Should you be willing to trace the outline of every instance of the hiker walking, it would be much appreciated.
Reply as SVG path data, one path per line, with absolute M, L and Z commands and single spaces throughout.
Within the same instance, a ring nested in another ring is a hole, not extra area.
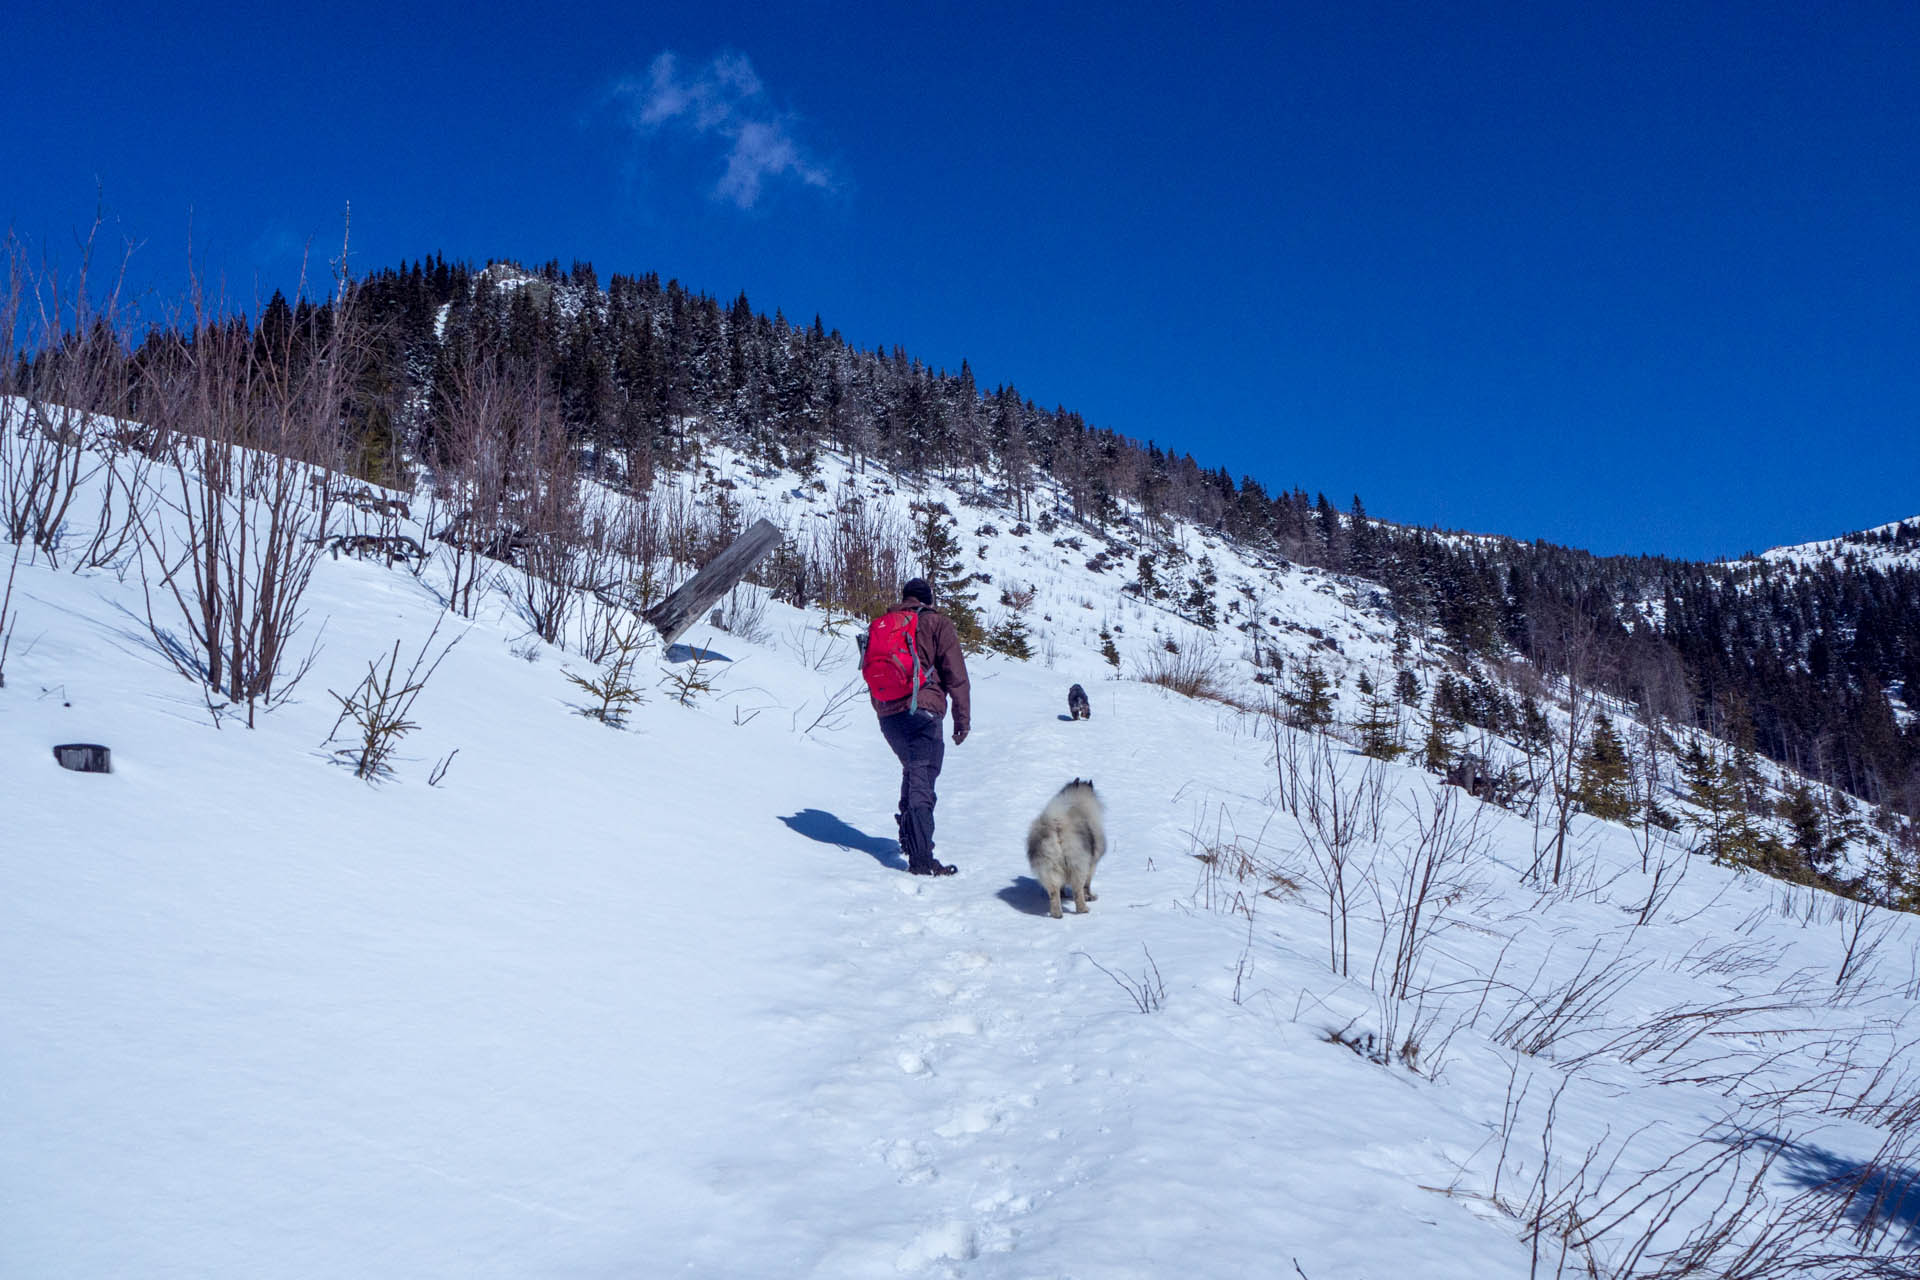
M 902 586 L 900 602 L 871 623 L 863 644 L 863 671 L 884 738 L 901 763 L 903 773 L 897 817 L 900 844 L 913 875 L 953 875 L 958 868 L 933 858 L 935 786 L 944 758 L 942 723 L 950 701 L 953 712 L 952 742 L 957 746 L 966 739 L 970 726 L 969 680 L 955 626 L 948 617 L 934 609 L 932 587 L 925 578 L 913 578 Z

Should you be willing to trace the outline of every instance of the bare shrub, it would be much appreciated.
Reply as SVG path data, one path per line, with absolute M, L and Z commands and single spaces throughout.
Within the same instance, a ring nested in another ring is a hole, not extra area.
M 70 564 L 75 569 L 121 568 L 137 549 L 140 527 L 156 501 L 152 479 L 155 458 L 150 452 L 110 436 L 97 438 L 104 452 L 103 475 L 99 476 L 100 503 L 93 519 L 93 531 Z
M 1653 869 L 1647 897 L 1636 914 L 1635 927 L 1649 924 L 1677 891 L 1691 863 L 1689 851 L 1677 845 L 1671 833 L 1648 823 L 1644 828 L 1644 838 L 1641 843 L 1643 871 L 1651 859 Z
M 1138 976 L 1114 972 L 1084 952 L 1078 952 L 1098 969 L 1116 982 L 1128 995 L 1139 1012 L 1144 1014 L 1158 1011 L 1165 1006 L 1166 990 L 1164 980 L 1149 950 L 1143 945 L 1146 965 Z
M 730 591 L 721 610 L 721 630 L 752 643 L 763 643 L 770 637 L 765 618 L 771 596 L 766 589 L 748 584 L 738 584 Z
M 1533 1247 L 1533 1275 L 1576 1275 L 1597 1280 L 1786 1280 L 1790 1277 L 1821 1277 L 1827 1280 L 1886 1280 L 1912 1276 L 1912 1143 L 1894 1136 L 1865 1161 L 1848 1162 L 1747 1125 L 1727 1124 L 1643 1169 L 1625 1159 L 1638 1134 L 1597 1143 L 1573 1161 L 1556 1162 L 1551 1106 L 1542 1131 L 1539 1166 L 1522 1205 L 1494 1202 L 1523 1221 L 1523 1237 Z M 1781 1200 L 1768 1192 L 1784 1173 L 1804 1189 Z
M 1379 1020 L 1378 1030 L 1357 1030 L 1359 1018 L 1328 1034 L 1329 1041 L 1347 1047 L 1359 1056 L 1380 1066 L 1400 1065 L 1429 1079 L 1438 1079 L 1447 1045 L 1466 1023 L 1461 1018 L 1448 1022 L 1444 1002 L 1428 1005 L 1422 992 L 1409 1001 L 1398 1000 L 1376 989 L 1375 1015 Z
M 810 735 L 820 728 L 832 732 L 843 727 L 848 710 L 866 689 L 864 681 L 858 675 L 824 698 L 821 708 L 803 730 L 798 727 L 807 705 L 804 701 L 792 714 L 792 727 L 803 736 Z
M 805 558 L 804 585 L 798 595 L 816 599 L 832 622 L 835 616 L 862 619 L 876 615 L 894 604 L 911 558 L 909 531 L 892 510 L 865 498 L 849 483 L 836 494 L 834 514 L 825 531 L 813 532 Z
M 1834 999 L 1840 1002 L 1856 994 L 1868 978 L 1872 961 L 1891 931 L 1898 917 L 1893 913 L 1864 902 L 1844 900 L 1835 903 L 1834 918 L 1839 926 L 1843 951 L 1834 986 Z
M 1196 644 L 1178 652 L 1152 651 L 1135 661 L 1133 676 L 1136 680 L 1157 685 L 1187 698 L 1227 701 L 1217 649 L 1209 645 Z
M 409 718 L 412 706 L 441 662 L 463 637 L 455 637 L 428 661 L 445 615 L 435 623 L 404 675 L 397 671 L 400 642 L 396 641 L 383 669 L 377 659 L 368 663 L 367 676 L 347 695 L 328 690 L 341 709 L 325 746 L 344 740 L 348 745 L 335 749 L 335 757 L 353 766 L 356 777 L 373 782 L 391 776 L 390 760 L 405 736 L 419 726 Z M 341 730 L 351 722 L 352 731 L 343 739 Z M 435 780 L 444 774 L 444 768 L 439 768 Z
M 1291 815 L 1312 863 L 1315 879 L 1327 902 L 1330 969 L 1341 976 L 1350 976 L 1350 917 L 1364 878 L 1354 863 L 1362 847 L 1379 841 L 1384 797 L 1383 772 L 1379 760 L 1341 753 L 1326 735 L 1286 729 L 1276 721 L 1276 751 L 1284 809 Z
M 1483 807 L 1475 803 L 1463 808 L 1457 788 L 1433 787 L 1427 807 L 1412 812 L 1413 836 L 1408 842 L 1389 847 L 1390 865 L 1382 901 L 1382 937 L 1374 962 L 1373 986 L 1382 988 L 1381 969 L 1390 956 L 1383 989 L 1389 1000 L 1409 999 L 1429 943 L 1447 927 L 1447 912 L 1471 891 L 1470 867 L 1486 853 L 1487 836 L 1482 827 Z
M 1620 1142 L 1604 1162 L 1605 1141 L 1588 1150 L 1578 1164 L 1554 1179 L 1546 1159 L 1525 1219 L 1527 1238 L 1537 1252 L 1544 1242 L 1558 1248 L 1554 1274 L 1560 1274 L 1569 1251 L 1579 1256 L 1581 1274 L 1620 1278 L 1735 1274 L 1724 1270 L 1708 1271 L 1698 1265 L 1765 1219 L 1769 1205 L 1762 1188 L 1778 1152 L 1749 1139 L 1702 1140 L 1685 1147 L 1645 1173 L 1620 1176 L 1617 1165 L 1628 1143 Z M 1664 1250 L 1656 1251 L 1658 1242 L 1691 1218 L 1697 1224 Z M 1687 1211 L 1717 1200 L 1703 1222 Z
M 663 541 L 660 509 L 653 493 L 623 494 L 609 529 L 609 543 L 623 574 L 618 589 L 622 598 L 635 611 L 643 614 L 665 594 L 664 577 L 660 569 Z
M 496 362 L 469 350 L 453 361 L 438 388 L 440 423 L 436 436 L 436 498 L 448 507 L 440 528 L 429 533 L 449 550 L 449 607 L 472 618 L 475 596 L 483 593 L 494 569 L 511 557 L 515 531 L 509 522 L 508 495 L 513 431 L 521 415 L 524 388 Z
M 51 266 L 31 267 L 25 245 L 9 236 L 4 250 L 6 279 L 0 286 L 0 397 L 15 396 L 13 403 L 0 405 L 0 524 L 10 542 L 28 541 L 57 566 L 73 503 L 104 465 L 94 447 L 109 421 L 128 407 L 130 384 L 128 351 L 119 301 L 126 263 L 124 252 L 113 279 L 101 290 L 94 267 L 103 223 L 97 219 L 82 244 L 80 263 L 69 281 Z
M 583 539 L 582 507 L 576 460 L 557 401 L 545 391 L 543 378 L 528 389 L 526 412 L 515 434 L 514 470 L 508 492 L 508 511 L 518 534 L 518 575 L 515 602 L 536 634 L 547 643 L 557 643 L 577 598 L 574 570 Z
M 786 632 L 787 643 L 801 664 L 816 672 L 821 672 L 844 661 L 846 657 L 846 642 L 833 626 L 823 624 L 816 628 L 797 623 Z
M 1858 1036 L 1845 1046 L 1843 1059 L 1809 1081 L 1794 1085 L 1798 1098 L 1825 1097 L 1820 1114 L 1838 1115 L 1886 1128 L 1920 1130 L 1920 1073 L 1916 1073 L 1915 1049 L 1920 1049 L 1920 1038 L 1902 1038 L 1897 1030 L 1883 1030 L 1876 1036 L 1886 1047 L 1879 1053 L 1860 1061 L 1868 1036 Z
M 1569 1035 L 1598 1027 L 1612 998 L 1648 968 L 1652 961 L 1629 963 L 1624 958 L 1624 943 L 1604 963 L 1598 958 L 1605 939 L 1595 939 L 1574 974 L 1536 990 L 1532 986 L 1520 992 L 1495 1029 L 1493 1039 L 1531 1057 L 1544 1054 Z M 1551 951 L 1534 975 L 1536 985 L 1551 959 Z
M 596 664 L 605 662 L 618 648 L 629 618 L 644 614 L 654 602 L 661 576 L 654 562 L 655 520 L 649 495 L 593 490 L 582 493 L 583 529 L 573 572 L 581 590 L 571 629 L 581 654 Z
M 661 529 L 661 550 L 668 563 L 689 565 L 694 564 L 709 538 L 703 530 L 701 509 L 693 494 L 684 487 L 674 486 L 661 496 L 660 507 Z
M 1735 997 L 1703 1005 L 1675 1005 L 1656 1011 L 1592 1051 L 1569 1061 L 1572 1066 L 1603 1055 L 1631 1065 L 1645 1061 L 1658 1065 L 1673 1063 L 1681 1054 L 1708 1037 L 1729 1038 L 1742 1033 L 1758 1040 L 1777 1029 L 1755 1024 L 1762 1018 L 1802 1013 L 1808 1005 L 1790 989 L 1772 998 Z M 1671 1074 L 1698 1083 L 1700 1064 L 1683 1058 L 1685 1069 Z M 1723 1050 L 1716 1046 L 1703 1056 L 1716 1066 L 1727 1060 Z M 1715 1071 L 1715 1084 L 1727 1078 L 1744 1078 L 1747 1072 L 1735 1077 Z
M 303 307 L 253 331 L 243 318 L 209 312 L 200 302 L 184 327 L 150 340 L 141 403 L 149 422 L 170 442 L 156 509 L 136 515 L 148 625 L 158 644 L 179 670 L 246 711 L 247 722 L 288 695 L 312 659 L 295 664 L 291 649 L 304 617 L 301 605 L 333 510 L 333 485 L 324 482 L 340 462 L 339 432 L 357 351 L 347 294 L 329 308 Z M 156 599 L 184 628 L 177 633 L 156 614 Z
M 1302 885 L 1278 864 L 1265 843 L 1265 825 L 1256 833 L 1240 833 L 1226 805 L 1218 806 L 1210 831 L 1206 827 L 1203 814 L 1188 833 L 1189 855 L 1201 865 L 1200 882 L 1196 897 L 1205 908 L 1247 915 L 1250 925 L 1261 898 L 1280 900 L 1298 893 Z
M 1637 817 L 1630 825 L 1635 844 L 1641 854 L 1641 872 L 1646 873 L 1654 863 L 1656 851 L 1663 852 L 1672 839 L 1672 830 L 1678 823 L 1662 806 L 1665 772 L 1663 760 L 1671 753 L 1672 741 L 1659 713 L 1649 703 L 1641 708 L 1640 751 L 1630 754 L 1629 784 L 1632 808 Z M 1661 878 L 1660 871 L 1655 870 L 1656 883 Z
M 1877 1257 L 1893 1251 L 1910 1267 L 1915 1246 L 1920 1243 L 1920 1127 L 1907 1123 L 1891 1126 L 1878 1149 L 1864 1161 L 1850 1162 L 1806 1150 L 1794 1153 L 1801 1157 L 1804 1191 L 1798 1202 L 1814 1225 L 1835 1234 L 1844 1232 L 1849 1243 L 1862 1254 Z

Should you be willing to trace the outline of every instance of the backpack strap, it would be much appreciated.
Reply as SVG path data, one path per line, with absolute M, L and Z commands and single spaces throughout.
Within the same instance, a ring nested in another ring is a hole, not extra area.
M 919 695 L 925 679 L 922 669 L 918 629 L 922 617 L 921 610 L 925 607 L 915 600 L 909 607 L 913 615 L 913 631 L 910 642 L 912 657 L 911 686 L 909 712 L 917 717 L 920 713 Z

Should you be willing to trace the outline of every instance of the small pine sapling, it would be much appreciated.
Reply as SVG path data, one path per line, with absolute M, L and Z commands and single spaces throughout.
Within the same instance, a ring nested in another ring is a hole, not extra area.
M 1012 585 L 1000 592 L 1000 603 L 1011 611 L 987 634 L 986 641 L 988 647 L 1013 658 L 1028 660 L 1033 656 L 1029 633 L 1024 614 L 1034 603 L 1036 590 L 1032 586 L 1022 589 Z
M 675 702 L 682 707 L 692 707 L 701 696 L 713 693 L 713 678 L 708 670 L 713 660 L 706 649 L 689 648 L 690 657 L 686 662 L 668 670 L 660 682 Z
M 644 704 L 646 694 L 634 686 L 634 670 L 640 655 L 650 646 L 639 619 L 631 617 L 624 627 L 616 627 L 611 636 L 611 654 L 592 678 L 563 670 L 567 679 L 594 701 L 578 709 L 579 713 L 616 729 L 625 728 L 631 709 Z
M 369 662 L 367 675 L 348 696 L 329 689 L 329 694 L 341 705 L 341 711 L 324 746 L 338 741 L 349 744 L 336 749 L 335 757 L 353 766 L 356 778 L 373 781 L 391 776 L 390 760 L 404 736 L 420 726 L 410 719 L 411 708 L 436 669 L 462 637 L 456 637 L 428 662 L 444 614 L 428 635 L 404 676 L 396 668 L 401 643 L 396 640 L 383 671 L 377 659 Z M 354 728 L 344 736 L 341 729 L 351 721 Z

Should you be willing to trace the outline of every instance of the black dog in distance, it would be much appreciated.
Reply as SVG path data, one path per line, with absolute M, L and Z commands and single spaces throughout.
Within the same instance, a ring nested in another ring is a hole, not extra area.
M 1068 695 L 1069 710 L 1070 716 L 1073 720 L 1084 720 L 1090 718 L 1090 705 L 1088 697 L 1082 686 L 1077 683 L 1071 686 Z

